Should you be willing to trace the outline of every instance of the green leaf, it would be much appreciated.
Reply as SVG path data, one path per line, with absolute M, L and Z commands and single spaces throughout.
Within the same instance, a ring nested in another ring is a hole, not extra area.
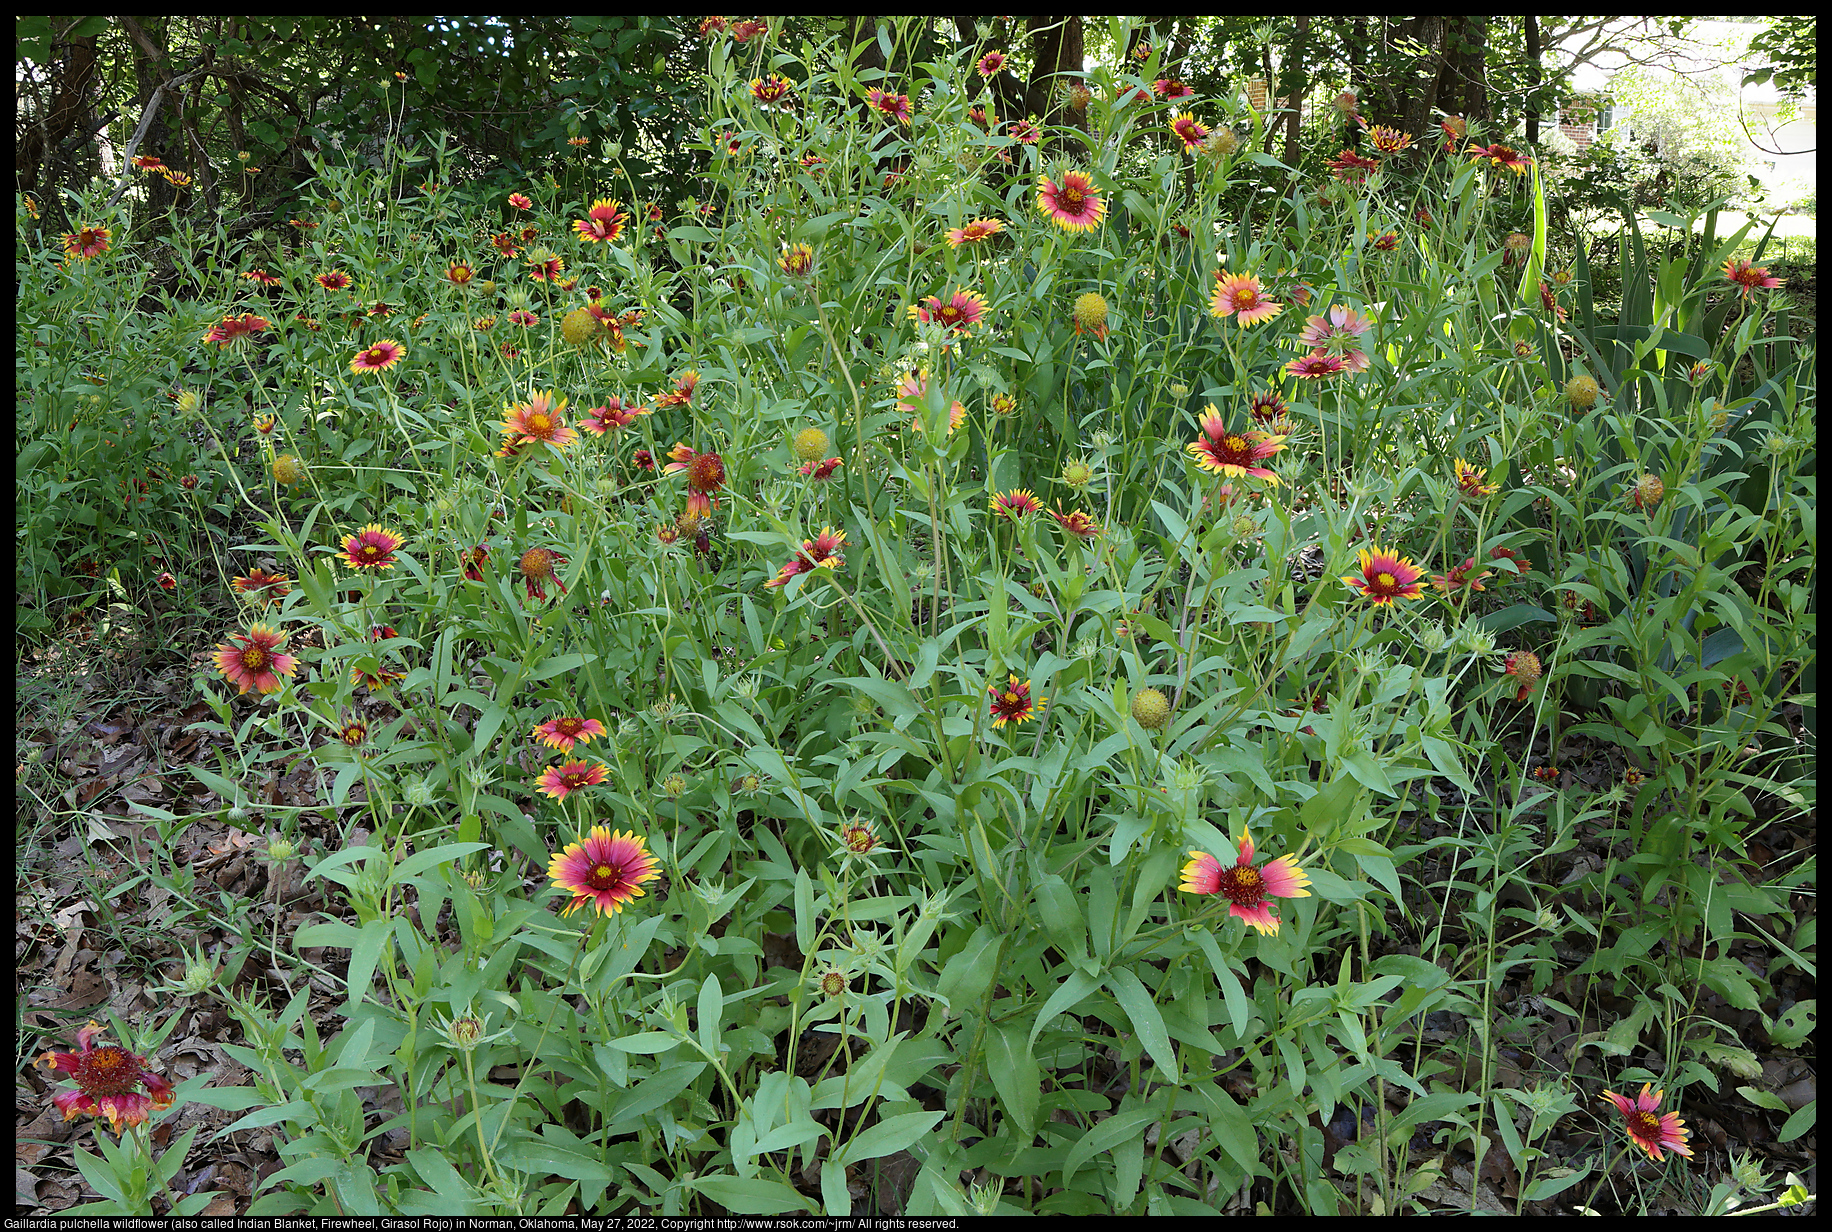
M 750 1215 L 773 1215 L 794 1211 L 816 1213 L 812 1201 L 787 1184 L 758 1178 L 747 1179 L 729 1175 L 714 1175 L 695 1178 L 689 1182 L 692 1188 L 732 1213 Z
M 1062 1183 L 1066 1189 L 1082 1165 L 1095 1156 L 1111 1151 L 1122 1143 L 1143 1132 L 1144 1127 L 1159 1117 L 1161 1109 L 1151 1107 L 1136 1107 L 1116 1113 L 1093 1127 L 1071 1148 L 1063 1164 Z
M 1040 1096 L 1041 1074 L 1029 1041 L 1024 1037 L 1022 1022 L 1009 1020 L 990 1029 L 987 1035 L 988 1070 L 1000 1099 L 1019 1138 L 1027 1142 L 1034 1136 Z
M 832 1160 L 836 1165 L 884 1157 L 906 1148 L 931 1131 L 946 1115 L 946 1110 L 912 1112 L 890 1117 L 867 1129 L 835 1151 Z
M 1108 974 L 1107 985 L 1128 1017 L 1151 1059 L 1168 1081 L 1178 1081 L 1177 1059 L 1160 1011 L 1142 982 L 1134 972 L 1126 968 L 1116 968 Z

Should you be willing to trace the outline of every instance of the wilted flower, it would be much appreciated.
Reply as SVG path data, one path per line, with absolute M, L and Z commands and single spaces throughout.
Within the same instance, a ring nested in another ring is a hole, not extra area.
M 36 1066 L 68 1074 L 76 1081 L 76 1089 L 59 1091 L 51 1100 L 68 1122 L 80 1114 L 108 1117 L 115 1132 L 119 1135 L 124 1122 L 129 1128 L 144 1124 L 150 1111 L 159 1111 L 171 1106 L 174 1100 L 174 1088 L 149 1070 L 146 1058 L 116 1045 L 93 1046 L 93 1038 L 105 1029 L 92 1020 L 77 1033 L 78 1052 L 47 1051 L 35 1062 Z M 142 1085 L 150 1095 L 139 1092 Z
M 1572 376 L 1567 382 L 1565 388 L 1566 395 L 1572 407 L 1580 411 L 1589 410 L 1597 401 L 1601 390 L 1597 381 L 1589 375 L 1580 373 Z
M 1505 675 L 1521 681 L 1514 700 L 1523 702 L 1529 694 L 1534 684 L 1542 675 L 1542 665 L 1536 654 L 1526 651 L 1518 651 L 1510 654 L 1506 660 L 1503 671 Z

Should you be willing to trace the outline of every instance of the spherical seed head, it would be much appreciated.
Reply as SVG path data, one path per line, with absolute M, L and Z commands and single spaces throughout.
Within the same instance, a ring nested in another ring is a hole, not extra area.
M 277 455 L 272 464 L 272 470 L 275 480 L 282 485 L 290 487 L 300 482 L 305 478 L 307 470 L 303 462 L 294 455 Z
M 1077 297 L 1073 306 L 1072 315 L 1077 330 L 1084 332 L 1095 332 L 1104 327 L 1108 313 L 1108 302 L 1096 292 L 1087 292 Z
M 1144 729 L 1154 731 L 1160 729 L 1168 722 L 1170 715 L 1170 704 L 1165 695 L 1157 689 L 1148 687 L 1137 692 L 1132 700 L 1131 711 L 1133 717 Z
M 584 346 L 602 337 L 602 329 L 597 319 L 585 308 L 579 307 L 568 312 L 562 321 L 561 328 L 562 335 L 566 342 L 575 347 Z
M 1579 410 L 1587 410 L 1597 403 L 1600 392 L 1600 387 L 1594 378 L 1584 374 L 1578 374 L 1570 378 L 1566 385 L 1566 394 L 1572 406 Z
M 1632 497 L 1633 503 L 1638 510 L 1651 511 L 1658 507 L 1664 496 L 1664 484 L 1658 476 L 1649 473 L 1642 476 L 1636 482 Z
M 554 577 L 554 554 L 548 550 L 541 548 L 533 548 L 525 552 L 519 561 L 518 568 L 524 577 L 537 582 L 545 581 Z
M 826 457 L 831 443 L 827 434 L 819 428 L 809 427 L 797 433 L 793 441 L 793 449 L 796 456 L 803 463 L 819 462 Z

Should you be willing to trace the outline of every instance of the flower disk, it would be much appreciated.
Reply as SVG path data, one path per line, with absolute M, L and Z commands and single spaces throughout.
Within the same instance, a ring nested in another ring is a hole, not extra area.
M 91 1040 L 104 1029 L 93 1020 L 78 1032 L 78 1052 L 46 1051 L 34 1064 L 70 1075 L 77 1084 L 76 1089 L 59 1091 L 51 1100 L 68 1122 L 80 1114 L 108 1117 L 115 1132 L 120 1134 L 123 1124 L 133 1128 L 146 1122 L 149 1112 L 169 1108 L 175 1099 L 172 1086 L 146 1068 L 146 1058 L 113 1044 L 94 1047 Z M 143 1085 L 149 1094 L 139 1092 Z

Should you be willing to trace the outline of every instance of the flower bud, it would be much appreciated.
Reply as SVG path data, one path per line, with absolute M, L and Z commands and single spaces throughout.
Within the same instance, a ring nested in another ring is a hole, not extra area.
M 802 463 L 819 462 L 827 456 L 830 445 L 830 440 L 827 434 L 819 428 L 809 427 L 797 433 L 793 440 L 793 449 L 796 456 Z

